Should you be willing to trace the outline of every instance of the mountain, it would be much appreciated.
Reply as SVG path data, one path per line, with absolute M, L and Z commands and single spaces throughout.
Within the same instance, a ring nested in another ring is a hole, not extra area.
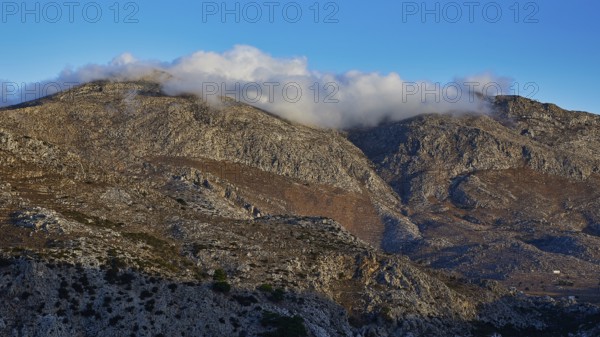
M 135 173 L 143 182 L 150 171 L 168 169 L 195 168 L 219 178 L 235 182 L 233 198 L 250 209 L 258 209 L 270 213 L 328 216 L 341 222 L 354 234 L 378 246 L 386 230 L 395 232 L 398 227 L 404 230 L 403 237 L 412 238 L 418 235 L 416 227 L 400 214 L 401 207 L 398 197 L 372 169 L 371 164 L 361 151 L 336 132 L 313 129 L 287 122 L 250 106 L 229 101 L 219 109 L 212 109 L 194 97 L 169 97 L 161 94 L 159 86 L 150 82 L 126 83 L 100 83 L 86 85 L 56 97 L 43 105 L 5 111 L 0 127 L 59 146 L 95 169 L 85 174 L 89 176 L 116 176 L 123 172 Z
M 587 113 L 566 111 L 551 104 L 544 104 L 515 96 L 496 97 L 493 114 L 471 116 L 427 115 L 368 129 L 351 131 L 348 138 L 375 163 L 378 173 L 393 187 L 411 212 L 409 219 L 418 226 L 423 238 L 408 246 L 398 246 L 396 251 L 405 253 L 421 263 L 443 269 L 458 271 L 467 276 L 495 279 L 524 291 L 543 294 L 579 295 L 589 300 L 599 301 L 598 280 L 600 256 L 600 132 L 600 116 Z M 560 278 L 555 277 L 554 270 L 561 270 Z M 563 287 L 562 283 L 575 283 L 569 287 Z
M 429 115 L 367 129 L 339 131 L 311 128 L 283 120 L 265 111 L 229 100 L 210 106 L 193 96 L 166 96 L 153 81 L 108 82 L 92 82 L 63 93 L 0 110 L 0 229 L 0 297 L 6 305 L 0 308 L 0 334 L 19 336 L 407 336 L 487 336 L 496 332 L 506 336 L 594 335 L 600 318 L 600 311 L 582 283 L 596 270 L 598 147 L 596 115 L 569 112 L 516 97 L 498 97 L 496 114 L 488 116 L 459 116 Z M 511 283 L 545 273 L 560 267 L 560 281 L 574 283 L 565 293 L 538 292 L 557 296 L 535 297 L 524 294 L 538 290 Z M 581 301 L 565 296 L 581 289 Z

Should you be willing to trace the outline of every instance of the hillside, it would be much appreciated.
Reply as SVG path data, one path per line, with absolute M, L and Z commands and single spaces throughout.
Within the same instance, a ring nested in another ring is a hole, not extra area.
M 486 336 L 498 331 L 504 336 L 562 336 L 568 333 L 590 336 L 597 332 L 600 310 L 596 306 L 563 297 L 531 297 L 509 285 L 523 271 L 530 280 L 532 273 L 558 268 L 577 282 L 586 278 L 579 273 L 596 273 L 597 180 L 596 116 L 586 115 L 559 136 L 510 112 L 516 109 L 529 111 L 520 98 L 499 98 L 497 116 L 424 116 L 367 130 L 337 131 L 313 129 L 286 121 L 250 106 L 230 101 L 211 107 L 193 96 L 165 96 L 157 84 L 147 81 L 132 82 L 93 82 L 57 95 L 0 110 L 0 196 L 1 222 L 0 297 L 6 305 L 0 310 L 0 335 L 31 336 L 416 336 Z M 559 130 L 567 118 L 559 113 L 551 123 Z M 552 251 L 565 242 L 573 246 L 572 253 Z M 544 215 L 552 206 L 571 213 Z M 559 184 L 551 194 L 542 182 Z M 504 258 L 516 267 L 507 269 Z M 593 150 L 575 152 L 586 145 Z M 532 136 L 521 131 L 525 125 Z
M 387 247 L 393 251 L 403 252 L 424 264 L 439 268 L 458 271 L 467 276 L 495 279 L 524 291 L 553 295 L 577 295 L 593 301 L 599 301 L 597 288 L 599 279 L 600 243 L 598 228 L 600 221 L 600 116 L 582 112 L 565 111 L 552 104 L 545 104 L 514 96 L 496 97 L 493 114 L 472 116 L 428 115 L 364 130 L 352 130 L 348 137 L 375 163 L 378 172 L 400 196 L 411 212 L 409 218 L 418 226 L 424 240 L 415 240 L 412 246 Z M 561 270 L 560 277 L 553 274 L 554 270 Z

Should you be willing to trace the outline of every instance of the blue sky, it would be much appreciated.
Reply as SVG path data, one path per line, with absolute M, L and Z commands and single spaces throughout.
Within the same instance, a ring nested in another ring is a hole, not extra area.
M 352 70 L 383 73 L 397 72 L 402 78 L 413 81 L 425 80 L 443 83 L 451 81 L 455 78 L 488 72 L 512 78 L 522 94 L 546 102 L 553 102 L 565 108 L 600 113 L 600 95 L 596 94 L 597 80 L 600 74 L 599 2 L 590 0 L 583 0 L 570 3 L 559 1 L 379 1 L 373 2 L 352 0 L 336 1 L 179 1 L 174 4 L 156 1 L 26 1 L 23 9 L 21 1 L 0 3 L 0 23 L 3 47 L 0 56 L 0 77 L 3 81 L 26 82 L 45 80 L 55 76 L 66 67 L 77 67 L 92 63 L 105 64 L 122 52 L 129 52 L 141 59 L 169 61 L 199 50 L 223 52 L 238 44 L 251 45 L 277 58 L 307 57 L 309 69 L 340 73 Z M 536 83 L 527 89 L 525 83 Z M 222 17 L 224 9 L 231 12 Z M 103 15 L 96 15 L 99 7 Z

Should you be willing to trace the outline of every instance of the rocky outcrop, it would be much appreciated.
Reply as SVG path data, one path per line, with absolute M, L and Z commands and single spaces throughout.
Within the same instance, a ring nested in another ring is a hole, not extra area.
M 73 227 L 78 225 L 78 224 L 70 222 L 58 214 L 54 211 L 38 207 L 34 207 L 13 214 L 13 221 L 15 226 L 27 228 L 35 230 L 42 230 L 48 232 L 52 232 L 60 234 L 69 233 Z

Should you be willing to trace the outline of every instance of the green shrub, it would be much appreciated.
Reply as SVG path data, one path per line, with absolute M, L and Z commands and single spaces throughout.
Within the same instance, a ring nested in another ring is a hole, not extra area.
M 268 299 L 274 302 L 280 302 L 284 300 L 285 298 L 285 289 L 281 288 L 274 289 L 272 285 L 270 284 L 261 284 L 257 289 L 262 292 L 267 293 L 269 294 Z
M 152 247 L 164 252 L 165 249 L 169 249 L 169 242 L 166 241 L 144 232 L 121 232 L 122 236 L 133 241 L 136 241 L 144 243 Z
M 213 276 L 213 280 L 216 281 L 222 281 L 222 282 L 227 280 L 227 275 L 223 269 L 216 269 L 214 272 Z
M 69 300 L 70 296 L 69 297 L 69 292 L 67 288 L 68 285 L 66 281 L 62 281 L 59 289 L 58 290 L 58 296 L 60 299 Z
M 5 267 L 11 266 L 13 263 L 14 262 L 13 259 L 2 257 L 0 257 L 0 268 Z
M 145 310 L 148 312 L 152 312 L 154 310 L 155 304 L 155 300 L 153 299 L 149 299 L 144 305 Z
M 231 285 L 225 281 L 218 281 L 213 283 L 212 288 L 215 291 L 224 293 L 228 293 L 231 289 Z
M 269 296 L 269 299 L 274 302 L 280 302 L 284 300 L 285 298 L 285 290 L 281 288 L 276 288 L 271 294 L 271 296 Z
M 249 306 L 253 304 L 258 303 L 258 301 L 255 297 L 251 295 L 247 296 L 239 295 L 234 295 L 233 298 L 235 300 L 241 305 L 244 306 Z
M 103 219 L 93 216 L 81 213 L 77 211 L 71 210 L 65 210 L 61 213 L 68 218 L 85 225 L 100 227 L 105 228 L 122 228 L 125 224 L 121 222 L 115 223 L 107 219 Z
M 142 300 L 146 300 L 144 299 L 148 298 L 152 297 L 152 293 L 151 293 L 147 290 L 143 290 L 140 294 L 139 298 Z
M 118 315 L 109 319 L 109 325 L 111 326 L 115 326 L 117 325 L 119 321 L 123 320 L 125 317 Z
M 261 284 L 257 289 L 263 292 L 273 292 L 274 289 L 273 289 L 272 285 L 268 284 Z
M 559 286 L 573 286 L 574 284 L 574 282 L 567 280 L 559 280 L 558 283 Z
M 265 311 L 261 320 L 263 326 L 276 328 L 274 331 L 264 332 L 259 336 L 266 337 L 302 337 L 308 335 L 303 318 L 299 316 L 289 317 L 284 316 L 271 312 Z

